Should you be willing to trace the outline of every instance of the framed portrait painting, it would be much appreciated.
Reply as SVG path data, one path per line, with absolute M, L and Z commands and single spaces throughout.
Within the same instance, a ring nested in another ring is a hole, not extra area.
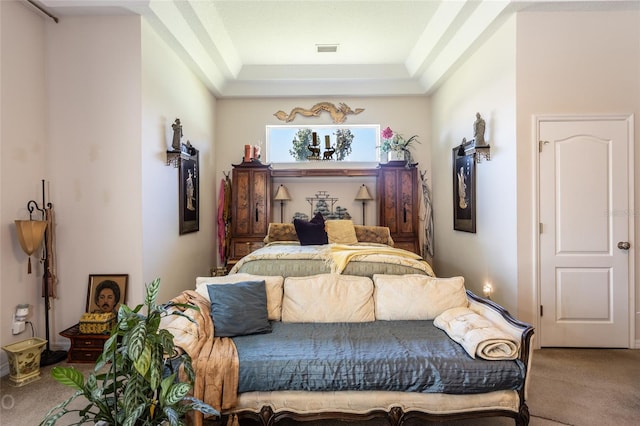
M 192 154 L 185 158 L 180 158 L 179 173 L 179 233 L 180 235 L 192 232 L 197 232 L 199 229 L 199 151 L 196 149 L 191 149 Z
M 453 214 L 454 230 L 476 233 L 476 177 L 474 155 L 471 154 L 459 156 L 458 153 L 459 148 L 457 147 L 452 150 L 453 166 Z
M 126 303 L 126 299 L 128 278 L 128 274 L 105 274 L 103 275 L 89 275 L 86 309 L 86 313 L 105 313 L 112 312 L 117 315 L 117 311 L 122 303 Z

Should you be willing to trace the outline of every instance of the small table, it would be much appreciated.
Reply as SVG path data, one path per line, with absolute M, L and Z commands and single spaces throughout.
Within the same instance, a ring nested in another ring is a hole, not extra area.
M 110 336 L 109 334 L 84 334 L 79 332 L 79 324 L 76 324 L 59 333 L 62 336 L 70 339 L 71 345 L 68 352 L 67 361 L 69 363 L 95 363 L 102 352 L 104 344 Z

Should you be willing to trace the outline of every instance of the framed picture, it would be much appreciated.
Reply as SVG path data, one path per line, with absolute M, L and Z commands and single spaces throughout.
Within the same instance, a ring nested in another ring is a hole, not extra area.
M 191 149 L 192 155 L 180 159 L 179 172 L 179 233 L 180 235 L 192 232 L 197 232 L 199 229 L 199 151 L 196 149 Z
M 89 275 L 86 309 L 86 313 L 105 313 L 112 312 L 117 315 L 117 311 L 122 303 L 126 303 L 126 294 L 128 279 L 128 274 L 105 274 L 103 275 Z
M 453 214 L 454 230 L 476 233 L 476 177 L 474 155 L 471 154 L 459 156 L 458 153 L 459 148 L 457 147 L 452 150 L 453 166 Z

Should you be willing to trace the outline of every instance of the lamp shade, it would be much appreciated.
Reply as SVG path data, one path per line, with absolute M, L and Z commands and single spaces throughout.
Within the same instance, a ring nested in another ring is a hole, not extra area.
M 20 244 L 24 252 L 28 255 L 30 255 L 41 246 L 43 239 L 45 230 L 47 226 L 47 221 L 25 220 L 15 220 L 15 224 L 17 229 L 17 233 Z
M 275 195 L 274 200 L 281 201 L 286 201 L 291 200 L 291 198 L 285 186 L 281 184 L 278 188 Z
M 369 192 L 366 186 L 366 185 L 363 184 L 359 189 L 359 190 L 355 198 L 355 200 L 360 201 L 373 200 L 373 198 Z

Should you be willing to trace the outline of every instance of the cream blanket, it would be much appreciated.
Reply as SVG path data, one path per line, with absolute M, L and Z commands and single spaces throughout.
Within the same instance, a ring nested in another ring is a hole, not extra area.
M 236 348 L 231 338 L 223 337 L 214 337 L 214 328 L 210 313 L 210 302 L 194 291 L 188 289 L 170 301 L 177 303 L 196 305 L 200 311 L 178 307 L 173 309 L 181 311 L 193 319 L 195 323 L 179 315 L 169 315 L 162 318 L 161 327 L 171 332 L 174 337 L 174 345 L 190 355 L 195 375 L 193 396 L 205 402 L 220 412 L 233 408 L 236 404 L 237 398 L 239 367 L 239 361 Z M 202 413 L 196 412 L 194 416 L 194 425 L 202 425 Z
M 380 245 L 374 245 L 370 246 L 360 245 L 329 244 L 323 251 L 330 263 L 332 273 L 341 273 L 350 261 L 357 257 L 361 260 L 375 260 L 382 257 L 384 262 L 403 264 L 416 267 L 416 260 L 422 260 L 422 257 L 412 252 L 406 250 Z M 433 270 L 427 262 L 419 262 L 420 268 L 429 275 L 434 276 Z
M 447 310 L 435 318 L 434 325 L 447 333 L 451 339 L 460 344 L 472 358 L 478 357 L 489 360 L 506 360 L 517 359 L 519 352 L 519 342 L 510 335 L 500 329 L 491 321 L 470 309 L 466 307 L 460 307 Z

